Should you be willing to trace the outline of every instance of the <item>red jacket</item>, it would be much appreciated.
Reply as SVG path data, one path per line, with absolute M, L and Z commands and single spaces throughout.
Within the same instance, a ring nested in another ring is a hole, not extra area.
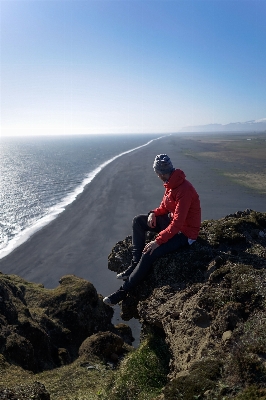
M 196 239 L 200 230 L 201 218 L 201 210 L 199 197 L 195 189 L 190 182 L 186 180 L 184 172 L 177 168 L 171 175 L 168 182 L 163 184 L 166 189 L 160 206 L 154 210 L 155 216 L 171 213 L 172 219 L 168 227 L 159 233 L 155 241 L 160 245 L 166 242 L 176 234 L 181 232 L 189 238 L 192 239 Z

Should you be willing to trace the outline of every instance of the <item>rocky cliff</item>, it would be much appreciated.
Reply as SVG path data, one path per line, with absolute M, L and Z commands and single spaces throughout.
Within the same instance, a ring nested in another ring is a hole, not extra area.
M 122 316 L 126 321 L 135 316 L 145 326 L 153 327 L 161 331 L 170 349 L 171 358 L 168 384 L 164 390 L 164 399 L 183 399 L 202 398 L 197 396 L 205 396 L 212 399 L 219 395 L 232 396 L 242 388 L 254 384 L 264 388 L 266 384 L 266 218 L 266 213 L 245 210 L 218 220 L 203 221 L 197 242 L 177 253 L 169 255 L 157 261 L 151 274 L 122 304 Z M 109 257 L 109 267 L 112 271 L 121 272 L 128 263 L 131 253 L 131 237 L 127 238 L 116 245 Z
M 265 394 L 266 378 L 266 214 L 248 210 L 217 220 L 203 221 L 198 241 L 189 247 L 160 259 L 154 265 L 153 271 L 139 287 L 121 303 L 121 313 L 125 322 L 135 316 L 143 325 L 143 337 L 151 331 L 165 340 L 170 350 L 170 363 L 167 383 L 160 398 L 165 400 L 176 399 L 190 400 L 194 398 L 219 399 L 233 398 L 250 387 L 262 394 L 260 398 Z M 41 285 L 28 282 L 16 276 L 1 274 L 0 279 L 0 372 L 7 365 L 15 364 L 34 373 L 69 364 L 78 358 L 85 362 L 95 356 L 104 361 L 119 362 L 121 354 L 131 350 L 131 331 L 126 325 L 114 326 L 111 322 L 113 310 L 104 304 L 91 283 L 74 276 L 64 276 L 56 289 L 46 289 Z M 50 399 L 49 395 L 41 384 L 37 384 L 12 390 L 0 385 L 0 399 Z M 127 267 L 131 258 L 131 236 L 116 244 L 109 256 L 108 265 L 111 271 L 120 272 Z
M 42 284 L 31 283 L 15 275 L 0 274 L 0 399 L 27 399 L 43 400 L 51 399 L 44 386 L 36 381 L 33 385 L 20 386 L 10 389 L 4 385 L 5 379 L 2 374 L 11 364 L 35 373 L 56 368 L 71 363 L 79 357 L 80 361 L 85 361 L 88 354 L 92 357 L 97 356 L 106 361 L 119 358 L 117 354 L 126 352 L 133 339 L 130 328 L 121 324 L 115 327 L 111 322 L 113 314 L 113 309 L 103 303 L 102 296 L 97 294 L 96 290 L 90 282 L 72 275 L 64 276 L 60 281 L 60 285 L 54 289 L 45 289 Z

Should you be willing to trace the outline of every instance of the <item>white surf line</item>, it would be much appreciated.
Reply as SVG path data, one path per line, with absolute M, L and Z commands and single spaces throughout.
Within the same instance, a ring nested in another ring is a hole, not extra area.
M 117 155 L 106 161 L 99 166 L 88 174 L 81 184 L 71 193 L 66 196 L 61 202 L 56 205 L 51 207 L 46 215 L 35 221 L 29 226 L 21 231 L 18 235 L 9 241 L 6 247 L 0 249 L 0 260 L 6 256 L 11 253 L 14 249 L 18 247 L 25 242 L 35 233 L 40 230 L 51 222 L 60 214 L 65 210 L 66 206 L 72 203 L 76 199 L 78 195 L 82 193 L 87 185 L 93 180 L 102 169 L 115 160 L 120 157 L 124 155 L 146 146 L 155 141 L 166 137 L 171 135 L 165 135 L 158 138 L 153 139 L 144 144 L 129 150 L 123 152 Z

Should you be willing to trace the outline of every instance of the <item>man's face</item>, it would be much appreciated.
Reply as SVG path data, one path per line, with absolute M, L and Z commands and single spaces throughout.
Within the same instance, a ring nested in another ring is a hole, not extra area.
M 158 173 L 157 172 L 157 176 L 164 182 L 166 182 L 168 178 L 168 175 L 165 175 Z

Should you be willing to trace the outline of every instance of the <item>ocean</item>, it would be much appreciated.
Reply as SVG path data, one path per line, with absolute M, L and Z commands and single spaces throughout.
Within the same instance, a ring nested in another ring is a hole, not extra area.
M 24 242 L 32 235 L 59 215 L 84 189 L 94 178 L 101 169 L 118 157 L 139 147 L 145 146 L 163 135 L 128 135 L 102 135 L 38 137 L 0 137 L 0 254 L 1 259 L 15 248 Z

